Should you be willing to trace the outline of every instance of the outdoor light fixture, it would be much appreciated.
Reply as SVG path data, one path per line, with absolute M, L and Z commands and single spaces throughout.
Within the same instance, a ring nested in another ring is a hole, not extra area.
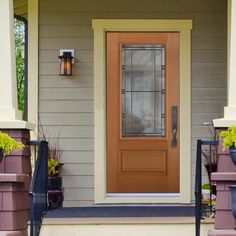
M 60 63 L 60 75 L 65 76 L 71 76 L 72 74 L 72 64 L 74 64 L 74 50 L 72 49 L 62 49 L 61 48 L 59 57 Z

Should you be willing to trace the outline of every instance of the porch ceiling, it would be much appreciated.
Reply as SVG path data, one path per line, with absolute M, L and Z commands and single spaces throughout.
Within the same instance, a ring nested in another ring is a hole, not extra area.
M 17 15 L 27 18 L 28 8 L 28 0 L 14 0 L 14 13 Z

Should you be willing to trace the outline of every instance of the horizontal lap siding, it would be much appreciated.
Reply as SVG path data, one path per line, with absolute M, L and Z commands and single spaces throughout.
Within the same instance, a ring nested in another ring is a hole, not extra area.
M 195 163 L 196 145 L 197 138 L 209 137 L 210 133 L 203 123 L 223 116 L 223 108 L 226 103 L 226 90 L 227 52 L 226 48 L 227 40 L 227 25 L 226 0 L 168 0 L 164 1 L 158 0 L 121 0 L 117 1 L 103 0 L 99 1 L 93 0 L 84 1 L 80 0 L 40 0 L 39 31 L 40 38 L 39 51 L 39 112 L 41 124 L 54 135 L 60 130 L 61 144 L 64 150 L 62 160 L 65 164 L 63 170 L 65 193 L 65 206 L 89 205 L 93 203 L 94 195 L 94 182 L 93 178 L 94 172 L 94 146 L 93 81 L 93 40 L 92 19 L 110 19 L 114 18 L 135 19 L 193 19 L 192 44 L 192 76 L 191 80 L 192 86 L 192 145 L 192 187 L 193 189 Z M 60 48 L 74 48 L 76 56 L 73 71 L 73 76 L 69 78 L 58 76 L 58 53 Z

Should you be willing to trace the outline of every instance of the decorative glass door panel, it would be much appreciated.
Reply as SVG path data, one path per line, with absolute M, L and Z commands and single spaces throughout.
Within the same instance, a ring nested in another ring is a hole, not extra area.
M 165 136 L 165 61 L 165 45 L 123 45 L 122 48 L 122 128 L 122 137 L 133 136 Z

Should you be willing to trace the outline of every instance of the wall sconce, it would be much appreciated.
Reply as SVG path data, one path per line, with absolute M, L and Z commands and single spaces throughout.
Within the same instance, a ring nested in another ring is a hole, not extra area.
M 58 57 L 60 61 L 60 75 L 65 76 L 71 76 L 72 74 L 72 64 L 74 64 L 74 50 L 72 49 L 61 49 L 60 52 L 59 57 Z

